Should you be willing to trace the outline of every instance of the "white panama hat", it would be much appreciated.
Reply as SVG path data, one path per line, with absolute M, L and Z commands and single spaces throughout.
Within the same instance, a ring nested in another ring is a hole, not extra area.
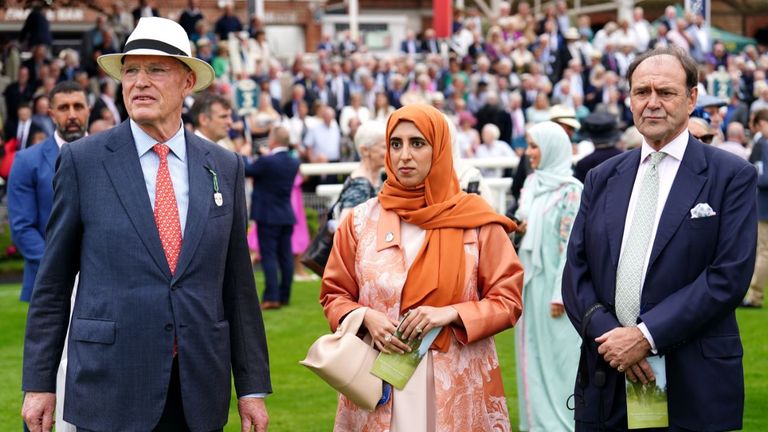
M 185 63 L 196 74 L 196 81 L 193 91 L 197 92 L 209 86 L 214 78 L 214 70 L 207 62 L 191 56 L 191 46 L 187 34 L 179 24 L 169 19 L 157 17 L 146 17 L 140 19 L 135 29 L 130 35 L 125 45 L 123 53 L 102 55 L 98 57 L 97 61 L 102 70 L 110 76 L 119 81 L 123 78 L 121 72 L 124 55 L 149 55 L 173 57 Z
M 550 119 L 552 122 L 564 124 L 571 127 L 576 130 L 579 130 L 581 128 L 581 124 L 576 118 L 576 114 L 574 109 L 570 107 L 565 105 L 558 104 L 552 106 L 549 111 Z

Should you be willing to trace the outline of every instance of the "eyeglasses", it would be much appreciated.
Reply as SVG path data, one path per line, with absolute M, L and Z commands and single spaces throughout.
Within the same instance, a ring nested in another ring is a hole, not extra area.
M 131 65 L 129 66 L 125 66 L 122 70 L 123 80 L 127 80 L 131 81 L 136 79 L 140 71 L 143 69 L 147 75 L 152 80 L 160 80 L 166 78 L 172 70 L 167 67 L 151 65 L 141 68 L 138 66 Z
M 712 143 L 714 138 L 714 134 L 704 134 L 700 136 L 697 136 L 692 134 L 695 138 L 706 144 L 710 144 Z

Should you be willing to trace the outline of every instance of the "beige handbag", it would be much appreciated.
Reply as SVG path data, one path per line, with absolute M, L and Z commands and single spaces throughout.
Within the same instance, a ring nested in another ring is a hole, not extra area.
M 382 396 L 383 384 L 382 380 L 369 372 L 379 352 L 356 335 L 363 321 L 364 316 L 368 308 L 361 307 L 347 314 L 335 333 L 322 336 L 315 341 L 310 348 L 305 359 L 299 362 L 319 376 L 331 386 L 358 406 L 369 411 L 373 411 Z

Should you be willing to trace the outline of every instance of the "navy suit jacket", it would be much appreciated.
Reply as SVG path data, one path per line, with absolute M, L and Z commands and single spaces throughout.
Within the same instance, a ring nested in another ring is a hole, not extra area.
M 45 247 L 45 230 L 51 211 L 53 199 L 53 179 L 55 162 L 60 150 L 52 136 L 43 142 L 16 153 L 11 171 L 8 179 L 7 192 L 9 220 L 12 238 L 25 260 L 24 277 L 20 299 L 25 302 L 30 300 L 36 275 Z
M 703 144 L 691 137 L 661 216 L 652 248 L 642 295 L 639 321 L 645 323 L 660 353 L 665 354 L 670 424 L 698 432 L 741 429 L 744 397 L 741 342 L 734 311 L 748 288 L 755 261 L 756 235 L 756 171 L 753 166 L 726 152 Z M 608 160 L 588 173 L 580 207 L 570 239 L 562 286 L 564 303 L 570 319 L 584 340 L 580 369 L 582 383 L 576 385 L 576 420 L 594 424 L 603 422 L 609 428 L 626 429 L 624 377 L 606 364 L 598 353 L 595 338 L 620 325 L 616 317 L 614 305 L 616 275 L 629 200 L 640 160 L 640 148 Z M 691 218 L 690 210 L 700 203 L 708 203 L 717 215 L 701 218 Z M 605 370 L 606 383 L 602 391 L 595 386 L 595 369 Z
M 343 101 L 340 101 L 333 85 L 332 81 L 334 78 L 333 76 L 328 82 L 328 86 L 331 90 L 334 95 L 334 100 L 336 105 L 331 106 L 337 110 L 337 115 L 339 115 L 341 108 L 338 107 L 338 105 L 344 106 L 349 105 L 351 96 L 351 87 L 350 82 L 348 78 L 343 78 L 343 91 L 342 89 L 343 97 Z
M 598 147 L 590 154 L 586 156 L 578 162 L 576 164 L 573 171 L 573 176 L 583 183 L 585 181 L 587 173 L 592 169 L 607 160 L 624 152 L 616 147 L 611 146 L 609 147 Z
M 421 52 L 421 42 L 417 40 L 412 40 L 413 46 L 413 51 L 412 53 L 410 49 L 411 47 L 409 45 L 410 41 L 406 40 L 402 40 L 400 46 L 400 50 L 402 53 L 411 54 L 416 54 Z
M 189 192 L 188 216 L 175 275 L 171 274 L 162 247 L 129 123 L 125 122 L 112 129 L 71 143 L 62 149 L 54 179 L 54 202 L 47 233 L 47 244 L 29 310 L 24 350 L 23 390 L 55 392 L 56 373 L 69 320 L 70 300 L 75 275 L 79 272 L 78 292 L 71 320 L 64 420 L 93 431 L 127 431 L 152 430 L 163 412 L 173 361 L 174 336 L 178 343 L 178 361 L 186 419 L 192 431 L 208 431 L 223 427 L 227 420 L 232 369 L 238 396 L 271 391 L 265 337 L 246 239 L 246 214 L 242 160 L 231 152 L 186 133 Z M 224 205 L 215 205 L 211 170 L 216 171 Z
M 290 197 L 293 185 L 300 163 L 298 159 L 292 156 L 286 150 L 274 154 L 260 157 L 250 164 L 246 166 L 245 171 L 246 176 L 254 178 L 251 206 L 251 219 L 261 223 L 277 225 L 292 225 L 296 223 L 295 215 L 291 205 Z

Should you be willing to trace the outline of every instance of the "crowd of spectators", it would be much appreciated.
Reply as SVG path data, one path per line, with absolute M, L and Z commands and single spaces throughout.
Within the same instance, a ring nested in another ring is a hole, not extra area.
M 699 94 L 713 94 L 724 102 L 713 116 L 705 116 L 715 130 L 713 144 L 722 144 L 732 123 L 738 122 L 746 134 L 730 133 L 728 141 L 741 137 L 743 147 L 749 144 L 751 114 L 768 106 L 768 54 L 765 47 L 749 45 L 739 52 L 728 51 L 722 41 L 712 39 L 701 16 L 683 14 L 673 5 L 652 25 L 641 7 L 635 7 L 631 19 L 594 26 L 589 15 L 569 16 L 566 1 L 560 0 L 535 15 L 528 2 L 501 2 L 498 16 L 489 20 L 473 8 L 455 11 L 452 37 L 438 40 L 430 27 L 418 34 L 408 30 L 403 41 L 393 41 L 398 52 L 375 53 L 359 40 L 353 40 L 348 32 L 333 37 L 325 33 L 315 48 L 287 60 L 272 53 L 263 22 L 255 17 L 244 24 L 229 4 L 223 7 L 220 17 L 206 17 L 193 0 L 177 18 L 188 34 L 196 56 L 211 63 L 217 80 L 208 90 L 230 100 L 234 108 L 229 138 L 220 142 L 235 151 L 254 154 L 274 124 L 284 123 L 291 132 L 291 141 L 307 162 L 359 160 L 353 142 L 358 125 L 368 120 L 385 120 L 394 109 L 409 103 L 430 103 L 448 115 L 456 124 L 461 157 L 523 155 L 526 127 L 550 119 L 550 110 L 556 105 L 574 110 L 577 120 L 599 110 L 614 115 L 621 130 L 633 125 L 627 101 L 626 69 L 636 54 L 658 46 L 675 45 L 690 53 L 701 66 Z M 100 55 L 120 51 L 127 35 L 140 17 L 159 15 L 149 0 L 141 0 L 131 12 L 116 2 L 108 14 L 99 14 L 92 28 L 83 34 L 79 50 L 69 48 L 54 52 L 49 27 L 40 8 L 33 9 L 27 20 L 42 31 L 28 31 L 26 24 L 18 39 L 0 38 L 0 60 L 3 66 L 0 81 L 0 117 L 5 140 L 15 139 L 20 149 L 40 141 L 53 131 L 47 113 L 47 94 L 57 81 L 74 80 L 84 87 L 93 111 L 89 122 L 102 130 L 127 118 L 118 85 L 96 67 L 95 59 Z M 257 89 L 250 105 L 239 100 L 238 92 L 251 88 Z M 492 176 L 501 175 L 501 170 L 485 173 Z M 191 110 L 193 97 L 186 102 Z

